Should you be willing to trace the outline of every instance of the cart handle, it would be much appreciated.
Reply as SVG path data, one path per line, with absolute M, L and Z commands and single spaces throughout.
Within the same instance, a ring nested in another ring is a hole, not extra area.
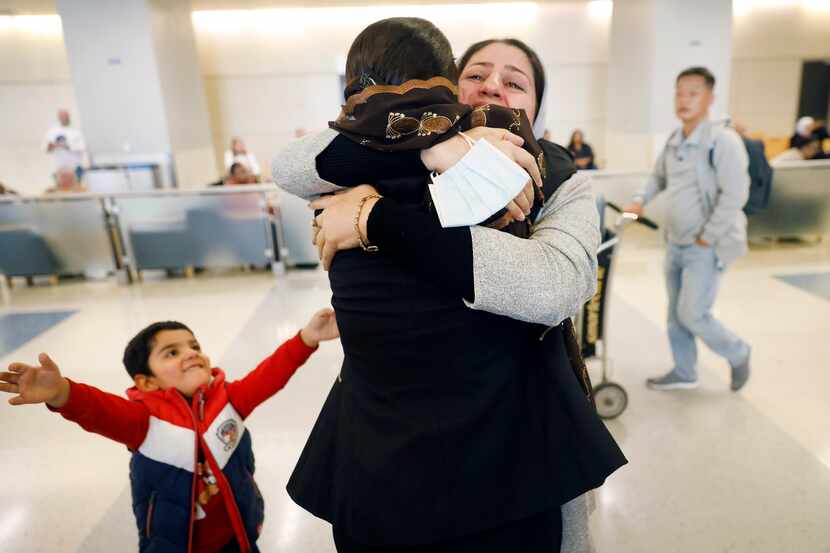
M 631 213 L 625 212 L 619 206 L 614 203 L 609 201 L 610 202 L 606 202 L 607 207 L 618 213 L 627 215 L 630 219 L 649 228 L 656 230 L 660 227 L 653 221 L 643 216 L 639 216 L 635 214 Z

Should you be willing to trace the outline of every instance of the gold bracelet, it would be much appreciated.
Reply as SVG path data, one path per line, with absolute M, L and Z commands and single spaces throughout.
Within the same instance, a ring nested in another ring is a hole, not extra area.
M 475 141 L 468 136 L 468 135 L 461 131 L 457 133 L 463 138 L 471 150 L 472 149 L 473 149 L 475 145 Z
M 354 226 L 358 239 L 360 245 L 363 250 L 370 253 L 376 253 L 379 251 L 378 246 L 369 244 L 368 239 L 365 242 L 360 232 L 359 223 L 362 210 L 366 202 L 370 199 L 381 198 L 381 196 L 376 194 L 372 194 L 366 196 L 361 199 L 354 218 Z

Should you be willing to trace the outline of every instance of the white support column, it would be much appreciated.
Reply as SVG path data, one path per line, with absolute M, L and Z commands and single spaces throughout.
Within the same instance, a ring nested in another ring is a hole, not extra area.
M 732 42 L 732 3 L 725 0 L 616 0 L 614 4 L 609 44 L 607 132 L 606 136 L 607 168 L 620 170 L 650 168 L 670 132 L 679 125 L 674 113 L 674 86 L 677 73 L 688 67 L 698 65 L 706 66 L 716 76 L 715 101 L 711 114 L 714 119 L 724 116 L 728 107 L 731 72 Z
M 184 187 L 199 186 L 216 179 L 217 171 L 203 81 L 200 73 L 190 15 L 190 1 L 184 0 L 56 0 L 62 21 L 64 38 L 83 130 L 92 159 L 169 159 L 173 164 L 178 185 Z

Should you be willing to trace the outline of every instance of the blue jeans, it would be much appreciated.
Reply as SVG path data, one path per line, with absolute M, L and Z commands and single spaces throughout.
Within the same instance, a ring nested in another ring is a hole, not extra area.
M 694 245 L 669 244 L 665 262 L 665 274 L 669 301 L 668 332 L 677 376 L 687 380 L 697 380 L 697 336 L 713 351 L 723 357 L 733 366 L 745 363 L 749 353 L 749 345 L 711 316 L 711 309 L 715 300 L 723 270 L 713 248 Z

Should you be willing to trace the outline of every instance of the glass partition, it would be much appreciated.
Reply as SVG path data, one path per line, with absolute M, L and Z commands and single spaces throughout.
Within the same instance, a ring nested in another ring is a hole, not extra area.
M 749 234 L 751 239 L 804 236 L 808 235 L 819 236 L 830 235 L 830 161 L 805 161 L 778 165 L 774 167 L 773 184 L 768 209 L 749 217 Z
M 308 206 L 308 202 L 281 190 L 279 197 L 279 207 L 282 226 L 286 259 L 291 266 L 299 266 L 310 267 L 318 265 L 318 252 L 312 241 L 313 236 L 311 224 L 313 212 Z
M 0 272 L 13 276 L 26 276 L 44 274 L 84 274 L 88 276 L 100 277 L 112 273 L 116 268 L 111 239 L 107 226 L 105 212 L 100 197 L 78 196 L 59 196 L 39 198 L 20 198 L 0 200 Z
M 748 217 L 748 231 L 750 239 L 755 240 L 766 238 L 795 237 L 808 235 L 821 236 L 830 234 L 830 161 L 806 161 L 779 164 L 775 166 L 770 202 L 766 210 Z M 629 203 L 634 195 L 644 187 L 651 173 L 646 172 L 591 171 L 594 193 L 623 207 Z M 662 226 L 665 221 L 666 205 L 666 195 L 662 194 L 648 206 L 646 215 Z
M 206 190 L 180 192 L 171 194 L 119 195 L 114 198 L 121 233 L 131 265 L 135 270 L 156 269 L 177 269 L 189 267 L 230 267 L 244 265 L 269 266 L 274 258 L 274 233 L 268 211 L 268 197 L 266 192 L 237 190 Z

